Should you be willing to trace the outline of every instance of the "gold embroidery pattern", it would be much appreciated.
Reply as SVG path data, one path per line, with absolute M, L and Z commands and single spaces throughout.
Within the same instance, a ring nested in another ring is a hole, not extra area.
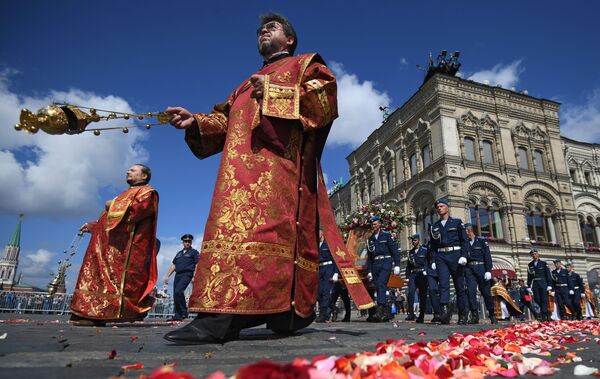
M 343 259 L 341 260 L 345 260 L 346 254 L 338 245 L 336 252 L 336 256 L 337 255 Z
M 280 82 L 289 82 L 291 79 L 291 73 L 290 71 L 286 71 L 286 72 L 280 74 L 274 77 Z
M 217 254 L 247 255 L 249 254 L 261 256 L 260 255 L 274 256 L 288 258 L 292 258 L 292 249 L 287 246 L 270 243 L 256 242 L 247 242 L 243 243 L 218 240 L 210 240 L 208 241 L 203 241 L 202 249 L 202 253 Z
M 341 269 L 342 273 L 342 276 L 347 284 L 354 284 L 361 283 L 361 281 L 355 268 L 351 267 L 349 268 L 343 268 Z
M 305 270 L 313 273 L 318 272 L 319 267 L 317 263 L 312 262 L 300 256 L 297 259 L 297 266 Z
M 212 253 L 219 262 L 227 267 L 222 267 L 217 263 L 213 263 L 210 269 L 210 274 L 207 280 L 207 284 L 201 294 L 201 303 L 206 307 L 211 308 L 220 305 L 225 307 L 230 306 L 235 299 L 238 303 L 247 299 L 245 295 L 249 288 L 242 283 L 242 275 L 243 269 L 237 265 L 234 256 L 229 255 L 223 260 L 219 253 Z
M 265 76 L 265 93 L 263 97 L 262 107 L 263 115 L 289 119 L 298 119 L 300 114 L 299 111 L 299 89 L 297 85 L 292 87 L 279 85 L 270 83 L 269 76 Z

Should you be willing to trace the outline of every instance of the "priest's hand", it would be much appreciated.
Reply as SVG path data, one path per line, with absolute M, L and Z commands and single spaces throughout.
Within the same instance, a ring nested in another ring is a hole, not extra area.
M 86 223 L 82 225 L 79 230 L 80 233 L 89 233 L 90 231 L 89 227 L 88 229 L 88 224 Z
M 332 282 L 334 283 L 338 282 L 339 278 L 339 274 L 338 273 L 334 273 L 332 277 Z
M 464 257 L 460 257 L 458 261 L 458 265 L 459 264 L 463 266 L 467 264 L 467 259 Z
M 367 277 L 368 281 L 372 281 L 373 279 L 373 277 L 372 273 L 369 272 L 367 275 Z
M 491 280 L 492 276 L 490 272 L 485 272 L 484 276 L 484 280 L 487 281 Z
M 170 115 L 169 123 L 178 129 L 186 129 L 194 125 L 197 125 L 197 123 L 191 112 L 184 108 L 180 107 L 169 107 L 164 112 Z
M 265 75 L 252 75 L 250 78 L 251 85 L 253 86 L 253 91 L 251 94 L 251 98 L 261 99 L 263 96 L 264 85 L 264 81 Z

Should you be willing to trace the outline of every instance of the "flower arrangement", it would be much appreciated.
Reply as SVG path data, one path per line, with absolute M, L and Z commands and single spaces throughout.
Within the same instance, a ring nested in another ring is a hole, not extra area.
M 369 227 L 371 223 L 370 221 L 372 217 L 377 216 L 381 219 L 382 225 L 382 229 L 391 233 L 393 238 L 396 239 L 403 227 L 409 223 L 404 214 L 402 214 L 400 210 L 391 204 L 386 203 L 380 204 L 377 203 L 373 204 L 368 204 L 364 205 L 346 217 L 340 228 L 344 237 L 347 238 L 349 231 L 357 227 Z

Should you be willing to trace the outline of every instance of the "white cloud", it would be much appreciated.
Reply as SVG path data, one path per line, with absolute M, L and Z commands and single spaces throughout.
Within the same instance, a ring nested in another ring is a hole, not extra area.
M 339 118 L 335 121 L 328 138 L 328 143 L 332 145 L 348 145 L 355 147 L 363 143 L 372 132 L 380 126 L 383 120 L 381 111 L 379 109 L 380 105 L 384 107 L 389 106 L 391 100 L 386 92 L 381 92 L 375 89 L 372 82 L 368 81 L 360 82 L 356 75 L 345 72 L 343 64 L 332 62 L 331 67 L 337 77 L 338 93 L 338 106 Z
M 561 115 L 561 134 L 569 138 L 587 142 L 600 143 L 600 88 L 596 88 L 583 105 L 571 105 L 567 104 L 563 105 Z
M 468 76 L 468 80 L 473 80 L 481 83 L 493 85 L 500 85 L 505 88 L 509 88 L 515 86 L 519 80 L 520 74 L 524 72 L 525 68 L 521 66 L 522 60 L 517 60 L 507 65 L 497 64 L 492 69 L 482 70 L 474 73 Z
M 23 282 L 29 284 L 44 288 L 52 278 L 49 274 L 57 268 L 57 262 L 55 262 L 55 254 L 45 249 L 39 249 L 32 253 L 27 253 L 23 254 L 18 267 L 18 271 L 23 273 Z M 19 279 L 15 276 L 15 281 Z
M 74 104 L 126 112 L 133 112 L 126 100 L 113 96 L 100 96 L 93 93 L 74 89 L 67 91 L 53 91 L 38 97 L 24 96 L 11 92 L 9 85 L 10 76 L 15 74 L 15 70 L 2 70 L 0 74 L 0 157 L 0 212 L 55 215 L 59 216 L 70 215 L 97 214 L 100 189 L 107 186 L 123 187 L 126 168 L 133 163 L 147 161 L 147 152 L 138 144 L 143 137 L 143 132 L 133 129 L 126 135 L 116 131 L 104 133 L 97 137 L 88 132 L 78 135 L 48 135 L 41 131 L 34 135 L 16 131 L 10 126 L 18 123 L 20 108 L 27 108 L 34 111 L 55 101 L 62 101 Z M 124 122 L 103 124 L 102 126 L 125 126 Z

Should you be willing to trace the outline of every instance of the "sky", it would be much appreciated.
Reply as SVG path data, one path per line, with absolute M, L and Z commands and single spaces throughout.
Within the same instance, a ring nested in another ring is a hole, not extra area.
M 435 57 L 440 50 L 461 51 L 461 77 L 488 84 L 528 91 L 530 96 L 561 102 L 560 127 L 564 136 L 579 140 L 600 143 L 600 77 L 595 66 L 600 60 L 596 23 L 600 8 L 598 1 L 467 1 L 445 2 L 371 1 L 367 2 L 331 1 L 300 1 L 290 2 L 245 0 L 222 2 L 208 1 L 55 1 L 0 1 L 0 245 L 4 246 L 12 235 L 20 212 L 25 214 L 22 224 L 20 266 L 25 282 L 44 288 L 80 226 L 98 217 L 104 203 L 126 188 L 125 173 L 129 166 L 140 161 L 153 168 L 152 184 L 160 194 L 158 233 L 163 245 L 159 254 L 159 278 L 163 277 L 173 256 L 181 247 L 180 236 L 188 232 L 196 236 L 193 246 L 200 246 L 221 155 L 198 161 L 183 142 L 184 133 L 169 126 L 132 130 L 126 135 L 119 131 L 69 136 L 31 135 L 14 131 L 21 107 L 34 111 L 54 101 L 127 112 L 162 111 L 168 106 L 183 106 L 196 113 L 207 112 L 261 66 L 262 61 L 256 50 L 256 31 L 261 13 L 278 12 L 288 16 L 298 34 L 298 53 L 318 52 L 337 75 L 339 113 L 323 153 L 323 165 L 329 187 L 334 179 L 348 180 L 347 156 L 383 123 L 380 107 L 388 106 L 392 111 L 401 106 L 422 85 L 424 74 L 416 65 L 426 66 L 429 52 Z M 85 237 L 66 276 L 69 290 L 73 287 L 89 237 Z

